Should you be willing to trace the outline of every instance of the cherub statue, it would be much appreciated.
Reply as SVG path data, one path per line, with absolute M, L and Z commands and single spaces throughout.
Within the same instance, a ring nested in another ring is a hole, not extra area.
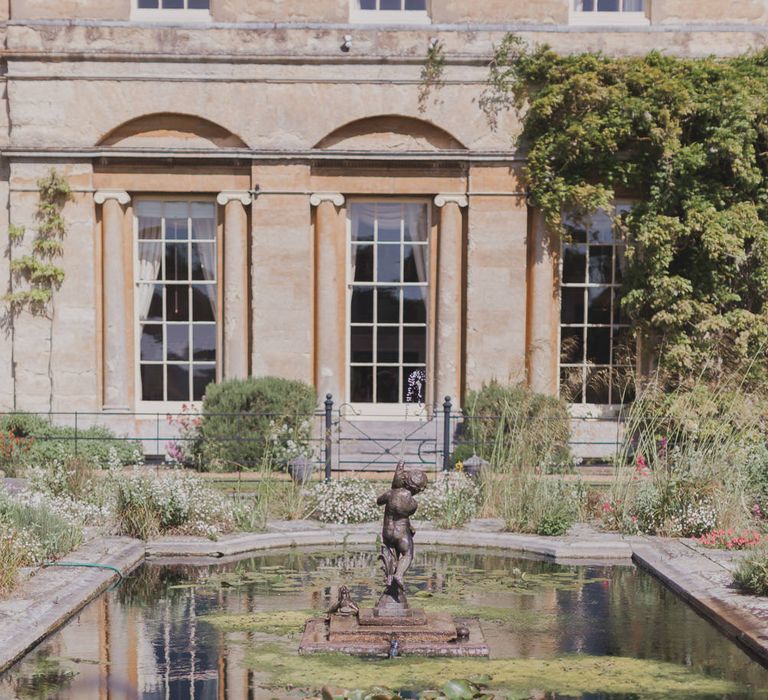
M 346 616 L 358 615 L 359 607 L 351 598 L 350 589 L 345 585 L 341 585 L 338 591 L 338 600 L 327 612 L 328 615 L 335 614 Z
M 401 460 L 396 468 L 391 487 L 387 492 L 378 497 L 377 504 L 385 506 L 382 534 L 382 550 L 380 555 L 386 579 L 387 593 L 397 601 L 404 590 L 404 575 L 412 563 L 414 548 L 413 538 L 415 532 L 408 518 L 415 513 L 418 505 L 414 496 L 424 490 L 427 484 L 427 474 L 420 470 L 406 470 L 405 465 Z

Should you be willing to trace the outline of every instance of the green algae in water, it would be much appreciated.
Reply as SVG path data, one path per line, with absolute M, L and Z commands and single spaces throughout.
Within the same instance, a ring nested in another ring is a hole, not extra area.
M 281 636 L 285 636 L 301 633 L 307 620 L 318 615 L 318 611 L 306 610 L 293 610 L 279 611 L 275 611 L 246 613 L 242 614 L 214 614 L 201 617 L 201 621 L 206 622 L 222 632 L 237 632 L 248 631 Z

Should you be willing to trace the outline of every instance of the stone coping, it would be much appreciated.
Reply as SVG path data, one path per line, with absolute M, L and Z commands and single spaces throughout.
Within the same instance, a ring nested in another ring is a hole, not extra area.
M 648 537 L 625 537 L 612 533 L 601 533 L 580 525 L 566 536 L 557 538 L 499 532 L 498 521 L 477 521 L 460 530 L 439 530 L 417 527 L 418 544 L 495 549 L 550 558 L 561 564 L 631 565 L 632 561 L 654 575 L 717 626 L 726 636 L 737 641 L 764 663 L 768 665 L 768 599 L 741 594 L 732 586 L 731 573 L 736 560 L 721 553 L 702 549 L 687 541 Z M 376 541 L 379 526 L 326 526 L 303 521 L 293 523 L 271 522 L 269 532 L 235 534 L 213 541 L 192 537 L 165 537 L 146 542 L 128 538 L 106 538 L 93 540 L 61 561 L 115 566 L 125 576 L 143 562 L 201 564 L 219 563 L 262 551 L 300 547 L 337 546 L 372 546 Z M 0 601 L 0 674 L 4 671 L 106 589 L 118 576 L 110 569 L 49 567 L 36 570 L 10 598 Z

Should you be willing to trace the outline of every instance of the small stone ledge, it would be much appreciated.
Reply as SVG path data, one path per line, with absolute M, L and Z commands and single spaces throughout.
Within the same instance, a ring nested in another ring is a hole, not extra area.
M 116 580 L 117 574 L 111 570 L 86 567 L 62 567 L 52 566 L 39 569 L 20 586 L 12 597 L 0 601 L 0 674 L 4 671 L 42 640 L 66 622 L 75 614 Z M 144 542 L 128 538 L 106 538 L 94 540 L 62 559 L 61 563 L 67 562 L 105 565 L 117 568 L 124 577 L 144 561 L 145 551 Z

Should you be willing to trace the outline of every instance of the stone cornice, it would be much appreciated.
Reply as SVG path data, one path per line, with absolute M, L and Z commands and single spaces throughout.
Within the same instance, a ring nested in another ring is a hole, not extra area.
M 337 207 L 343 206 L 345 202 L 345 196 L 339 193 L 334 193 L 326 192 L 324 193 L 313 193 L 310 197 L 310 204 L 315 207 L 326 201 L 333 203 Z
M 126 191 L 120 190 L 99 190 L 94 193 L 94 200 L 96 204 L 103 204 L 108 200 L 114 199 L 121 205 L 127 205 L 131 199 L 130 195 Z

